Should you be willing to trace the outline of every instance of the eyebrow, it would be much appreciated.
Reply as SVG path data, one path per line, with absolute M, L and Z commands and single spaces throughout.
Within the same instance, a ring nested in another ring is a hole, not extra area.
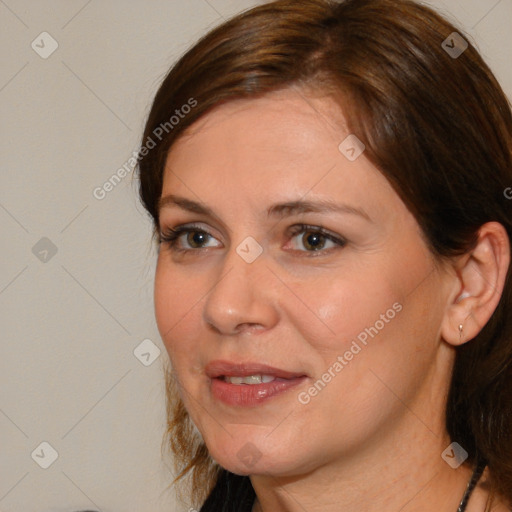
M 339 213 L 356 215 L 361 217 L 370 222 L 373 222 L 370 216 L 363 209 L 345 204 L 339 204 L 327 199 L 309 201 L 299 200 L 274 204 L 267 209 L 267 217 L 281 218 L 302 213 Z M 217 218 L 211 208 L 201 203 L 179 196 L 171 194 L 160 198 L 158 202 L 158 211 L 167 207 L 177 207 L 190 212 Z

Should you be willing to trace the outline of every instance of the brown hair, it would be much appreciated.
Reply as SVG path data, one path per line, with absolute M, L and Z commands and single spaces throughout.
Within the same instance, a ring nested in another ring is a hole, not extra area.
M 158 201 L 161 196 L 164 166 L 170 147 L 185 130 L 214 107 L 234 99 L 255 98 L 275 90 L 295 86 L 327 93 L 337 99 L 351 129 L 366 146 L 365 154 L 384 175 L 418 221 L 433 254 L 446 259 L 473 249 L 479 227 L 492 220 L 502 224 L 512 240 L 512 203 L 503 192 L 512 185 L 512 118 L 510 104 L 497 81 L 472 44 L 457 58 L 441 45 L 453 32 L 463 33 L 431 9 L 408 0 L 348 0 L 341 2 L 325 0 L 277 0 L 242 13 L 207 34 L 172 67 L 157 93 L 144 130 L 143 145 L 159 136 L 155 147 L 139 158 L 141 201 L 154 220 L 155 234 L 159 231 Z M 483 459 L 489 466 L 492 491 L 512 501 L 512 280 L 510 267 L 501 300 L 490 321 L 475 339 L 458 348 L 447 405 L 447 428 L 450 436 L 469 452 L 468 464 Z M 193 495 L 198 503 L 211 490 L 219 473 L 204 444 L 195 440 L 188 415 L 168 376 L 168 433 L 180 478 L 191 473 Z M 172 128 L 158 131 L 181 106 L 194 100 L 197 105 Z

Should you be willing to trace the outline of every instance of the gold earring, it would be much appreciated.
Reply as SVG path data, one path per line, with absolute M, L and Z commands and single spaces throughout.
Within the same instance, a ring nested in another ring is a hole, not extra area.
M 462 336 L 463 324 L 459 324 L 459 342 L 462 342 Z

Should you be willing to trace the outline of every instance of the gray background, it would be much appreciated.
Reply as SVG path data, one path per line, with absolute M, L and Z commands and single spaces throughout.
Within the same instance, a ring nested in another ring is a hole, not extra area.
M 0 512 L 67 512 L 90 507 L 105 512 L 149 512 L 188 510 L 190 505 L 176 503 L 174 491 L 165 489 L 172 479 L 169 457 L 162 457 L 160 447 L 165 425 L 162 367 L 165 355 L 154 320 L 152 290 L 156 252 L 150 241 L 151 226 L 138 200 L 132 171 L 100 200 L 93 195 L 136 151 L 151 98 L 168 67 L 195 39 L 230 15 L 261 2 L 246 0 L 106 0 L 0 0 L 0 94 L 1 144 L 0 226 L 2 249 L 0 276 L 0 317 L 2 338 L 0 351 Z M 431 3 L 467 29 L 507 92 L 512 98 L 512 0 L 439 0 Z M 58 45 L 57 51 L 43 59 L 54 43 L 42 32 L 48 32 Z

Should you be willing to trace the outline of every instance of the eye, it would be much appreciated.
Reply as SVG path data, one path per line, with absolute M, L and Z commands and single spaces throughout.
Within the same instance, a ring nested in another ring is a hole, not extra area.
M 215 245 L 204 245 L 211 240 L 216 240 L 213 236 L 203 229 L 191 225 L 187 226 L 180 226 L 174 229 L 170 228 L 166 228 L 160 232 L 159 241 L 160 244 L 166 244 L 170 250 L 178 252 L 183 252 L 211 247 L 215 247 Z
M 326 249 L 334 249 L 344 247 L 346 244 L 346 240 L 341 237 L 329 232 L 322 227 L 301 224 L 295 226 L 291 229 L 290 236 L 294 238 L 301 234 L 299 241 L 306 249 L 306 251 L 298 250 L 302 252 L 314 252 L 321 251 L 326 252 Z
M 190 225 L 173 228 L 167 228 L 161 231 L 159 239 L 159 244 L 165 244 L 171 251 L 178 252 L 191 252 L 200 249 L 204 249 L 218 246 L 207 243 L 216 240 L 212 235 L 200 227 Z M 296 249 L 295 243 L 293 248 L 301 252 L 325 252 L 332 249 L 341 248 L 346 245 L 346 240 L 339 236 L 329 232 L 322 227 L 300 224 L 292 227 L 288 235 L 292 239 L 301 235 L 298 239 L 300 243 L 306 250 Z

